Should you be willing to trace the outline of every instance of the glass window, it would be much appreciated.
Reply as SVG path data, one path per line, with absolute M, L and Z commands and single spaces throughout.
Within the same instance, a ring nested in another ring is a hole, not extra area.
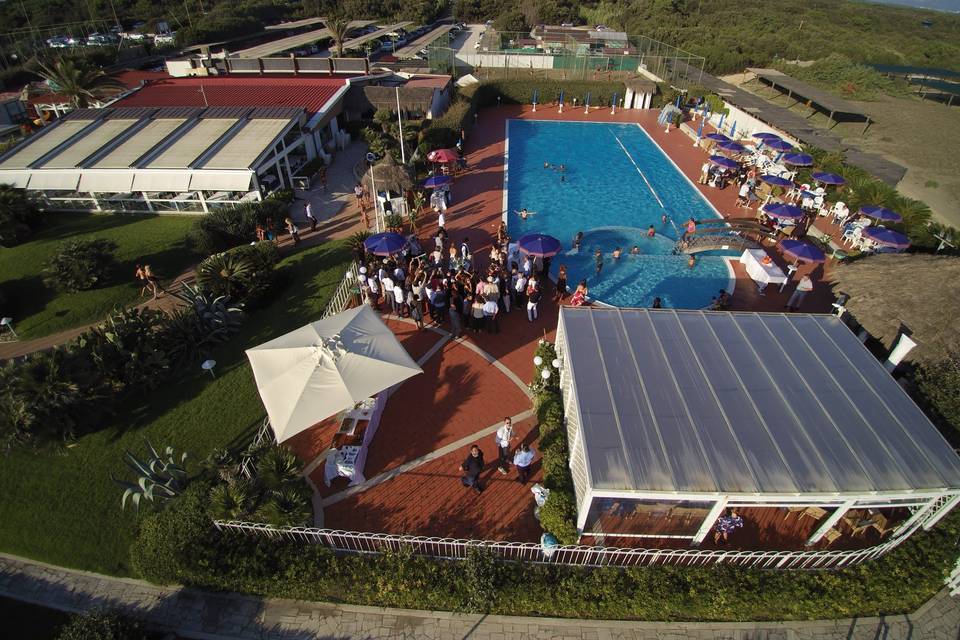
M 583 534 L 591 533 L 641 535 L 654 537 L 663 536 L 695 536 L 715 503 L 709 502 L 641 500 L 628 498 L 594 498 L 591 504 Z

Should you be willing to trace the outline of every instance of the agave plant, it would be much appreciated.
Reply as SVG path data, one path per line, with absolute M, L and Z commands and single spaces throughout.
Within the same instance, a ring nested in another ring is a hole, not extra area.
M 247 279 L 252 276 L 255 270 L 253 262 L 246 256 L 233 252 L 225 252 L 210 256 L 199 265 L 196 272 L 197 280 L 201 288 L 214 294 L 229 296 L 240 290 Z
M 258 459 L 255 466 L 259 478 L 267 488 L 279 490 L 284 486 L 301 482 L 301 465 L 295 454 L 287 448 L 279 445 L 275 445 L 266 450 Z
M 256 515 L 258 520 L 277 526 L 304 526 L 309 524 L 314 516 L 309 492 L 303 485 L 299 487 L 287 487 L 277 491 L 270 492 L 267 498 L 257 511 Z
M 223 482 L 232 482 L 236 479 L 237 473 L 237 463 L 236 456 L 229 450 L 225 448 L 217 448 L 210 453 L 205 460 L 203 465 L 205 469 L 215 474 Z
M 180 495 L 186 487 L 188 476 L 184 463 L 187 457 L 185 452 L 177 458 L 173 446 L 166 447 L 162 456 L 152 445 L 149 440 L 145 439 L 148 455 L 143 461 L 129 451 L 125 453 L 124 460 L 126 465 L 137 477 L 136 483 L 114 479 L 124 490 L 120 506 L 124 509 L 129 498 L 135 512 L 139 511 L 140 502 L 145 499 L 151 502 L 166 500 Z
M 360 231 L 351 235 L 347 240 L 347 244 L 351 251 L 361 260 L 365 254 L 364 242 L 372 235 L 369 231 Z
M 240 520 L 247 516 L 253 503 L 254 491 L 249 481 L 242 479 L 238 479 L 233 482 L 219 484 L 212 489 L 209 497 L 210 501 L 209 505 L 210 513 L 214 518 L 222 520 Z
M 231 306 L 226 295 L 213 298 L 198 288 L 185 283 L 181 291 L 173 294 L 188 304 L 171 312 L 164 324 L 162 333 L 167 350 L 172 360 L 180 364 L 199 361 L 207 357 L 216 345 L 224 342 L 237 332 L 242 324 L 243 312 L 239 306 Z

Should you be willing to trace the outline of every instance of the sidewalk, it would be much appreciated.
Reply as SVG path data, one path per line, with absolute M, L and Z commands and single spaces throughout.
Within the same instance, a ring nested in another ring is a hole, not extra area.
M 96 606 L 121 608 L 143 619 L 150 628 L 199 639 L 253 639 L 306 640 L 310 638 L 411 638 L 493 640 L 532 638 L 655 640 L 711 639 L 750 640 L 911 640 L 957 640 L 960 623 L 960 604 L 943 590 L 912 615 L 827 621 L 750 623 L 673 623 L 602 621 L 485 615 L 394 609 L 252 597 L 235 594 L 211 593 L 179 587 L 160 587 L 138 580 L 117 578 L 56 567 L 0 553 L 0 595 L 51 608 L 78 613 Z
M 355 142 L 337 154 L 328 172 L 328 184 L 326 189 L 313 189 L 305 194 L 301 193 L 290 206 L 291 215 L 301 229 L 302 243 L 295 248 L 289 235 L 282 236 L 277 244 L 283 256 L 301 249 L 318 245 L 330 240 L 342 239 L 361 229 L 359 214 L 354 201 L 353 188 L 356 183 L 353 173 L 353 167 L 366 152 L 365 144 Z M 53 348 L 68 342 L 99 323 L 92 323 L 35 339 L 6 342 L 0 342 L 0 362 Z M 170 310 L 179 304 L 177 297 L 167 294 L 159 298 L 139 303 L 136 307 Z M 310 199 L 314 214 L 319 220 L 317 231 L 311 233 L 303 212 L 305 199 Z M 168 290 L 174 290 L 184 281 L 192 278 L 196 265 L 192 265 L 166 285 Z

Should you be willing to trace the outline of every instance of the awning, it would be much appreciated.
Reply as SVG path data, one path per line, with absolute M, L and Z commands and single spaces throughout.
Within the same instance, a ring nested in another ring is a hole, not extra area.
M 30 175 L 29 171 L 15 171 L 4 171 L 0 172 L 0 184 L 8 184 L 16 188 L 26 189 Z
M 190 174 L 184 171 L 164 172 L 144 172 L 142 171 L 135 174 L 132 186 L 132 191 L 157 192 L 184 192 L 189 190 Z
M 251 171 L 200 171 L 193 173 L 190 183 L 190 190 L 215 191 L 234 191 L 245 192 L 249 191 L 252 175 Z
M 32 190 L 61 190 L 76 191 L 80 177 L 80 171 L 50 171 L 36 170 L 32 172 L 28 185 L 28 188 Z
M 111 171 L 103 172 L 86 171 L 81 175 L 78 190 L 82 192 L 107 193 L 123 193 L 130 192 L 134 176 L 133 172 L 127 171 Z

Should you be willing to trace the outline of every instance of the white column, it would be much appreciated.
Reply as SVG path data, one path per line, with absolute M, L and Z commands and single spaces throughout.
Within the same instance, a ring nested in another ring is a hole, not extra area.
M 155 211 L 149 198 L 147 194 L 147 192 L 141 192 L 142 195 L 147 205 L 148 209 L 151 213 Z
M 892 373 L 905 356 L 918 344 L 905 334 L 901 334 L 896 344 L 893 348 L 884 365 L 887 371 Z
M 699 546 L 709 533 L 712 528 L 714 523 L 719 519 L 727 505 L 728 498 L 725 496 L 716 502 L 708 514 L 697 533 L 693 541 L 693 546 Z
M 634 92 L 631 88 L 627 88 L 624 95 L 624 99 L 623 108 L 626 109 L 631 109 L 632 107 L 634 96 Z
M 646 109 L 650 108 L 653 94 L 648 92 L 645 96 L 644 103 L 644 107 L 642 107 Z
M 816 544 L 823 537 L 825 533 L 836 525 L 846 512 L 850 510 L 855 505 L 856 501 L 846 501 L 835 510 L 821 525 L 811 536 L 806 543 L 808 546 Z

